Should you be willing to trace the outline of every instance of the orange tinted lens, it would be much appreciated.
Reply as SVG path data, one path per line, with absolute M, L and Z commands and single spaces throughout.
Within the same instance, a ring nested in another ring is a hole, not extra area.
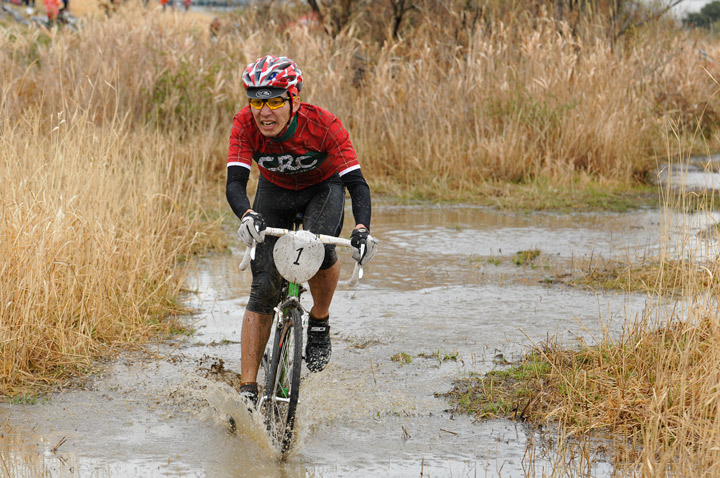
M 256 99 L 249 99 L 249 103 L 253 108 L 258 109 L 262 109 L 263 104 L 267 104 L 270 109 L 274 110 L 279 108 L 283 106 L 288 99 L 289 98 L 285 98 L 277 97 L 276 98 L 266 99 L 268 100 Z
M 286 99 L 285 98 L 275 97 L 277 98 L 272 98 L 267 100 L 267 103 L 270 109 L 277 109 L 281 107 L 285 104 Z

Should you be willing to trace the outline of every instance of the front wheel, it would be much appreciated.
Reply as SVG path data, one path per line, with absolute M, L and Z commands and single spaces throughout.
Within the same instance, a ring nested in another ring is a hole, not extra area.
M 271 440 L 281 453 L 288 451 L 292 442 L 296 408 L 298 403 L 302 360 L 302 316 L 299 308 L 294 308 L 289 311 L 288 318 L 276 332 L 272 352 L 272 357 L 265 388 L 267 396 L 263 404 L 265 411 L 265 421 Z

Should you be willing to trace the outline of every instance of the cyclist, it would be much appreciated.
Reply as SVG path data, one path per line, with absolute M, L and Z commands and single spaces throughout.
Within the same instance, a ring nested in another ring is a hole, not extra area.
M 318 234 L 337 236 L 341 233 L 344 216 L 345 187 L 350 195 L 355 226 L 351 234 L 354 259 L 363 265 L 371 260 L 376 250 L 376 244 L 369 232 L 371 213 L 371 197 L 347 131 L 333 114 L 317 106 L 300 101 L 299 93 L 303 85 L 302 72 L 290 58 L 267 55 L 248 65 L 243 74 L 243 81 L 249 104 L 234 116 L 229 145 L 226 196 L 232 210 L 242 220 L 237 236 L 249 247 L 254 240 L 258 243 L 255 260 L 251 263 L 252 279 L 250 297 L 244 314 L 241 335 L 241 379 L 240 394 L 254 403 L 258 400 L 257 371 L 271 331 L 273 308 L 280 299 L 282 279 L 273 262 L 272 251 L 276 238 L 264 235 L 265 227 L 291 228 L 296 213 L 303 213 L 303 228 Z M 318 372 L 325 368 L 331 356 L 329 308 L 339 278 L 339 266 L 334 246 L 325 245 L 325 256 L 319 271 L 309 282 L 313 304 L 309 314 L 305 357 L 309 371 Z M 260 173 L 252 208 L 246 190 L 253 159 L 257 165 Z

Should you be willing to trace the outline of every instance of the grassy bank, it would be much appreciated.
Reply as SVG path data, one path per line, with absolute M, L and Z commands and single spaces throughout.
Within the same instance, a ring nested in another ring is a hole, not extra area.
M 660 251 L 638 261 L 621 264 L 598 262 L 577 284 L 648 294 L 642 317 L 627 318 L 621 332 L 609 332 L 610 324 L 589 342 L 575 346 L 553 340 L 530 344 L 526 357 L 481 376 L 472 376 L 459 380 L 447 395 L 458 411 L 471 414 L 479 420 L 496 417 L 507 417 L 536 424 L 559 424 L 561 440 L 557 443 L 562 459 L 557 470 L 576 469 L 573 460 L 580 458 L 590 467 L 594 448 L 581 438 L 598 431 L 613 438 L 603 446 L 619 476 L 714 476 L 718 475 L 720 428 L 718 389 L 718 369 L 720 334 L 718 302 L 720 267 L 716 258 L 716 245 L 720 237 L 712 211 L 703 207 L 713 202 L 694 193 L 680 190 L 666 196 Z M 690 202 L 694 215 L 685 214 Z
M 244 104 L 240 75 L 246 64 L 265 53 L 287 54 L 298 61 L 305 75 L 304 99 L 334 111 L 348 128 L 375 193 L 405 199 L 468 201 L 511 207 L 567 207 L 577 205 L 607 208 L 607 198 L 626 199 L 646 187 L 671 123 L 686 150 L 696 147 L 698 111 L 713 112 L 715 86 L 707 73 L 717 68 L 696 50 L 720 57 L 717 46 L 680 31 L 647 27 L 620 41 L 608 37 L 603 19 L 570 26 L 539 11 L 531 15 L 519 9 L 468 24 L 461 10 L 446 9 L 443 23 L 431 10 L 414 10 L 397 37 L 357 21 L 335 35 L 291 24 L 292 8 L 274 11 L 248 10 L 224 21 L 219 37 L 211 40 L 206 22 L 180 13 L 144 10 L 138 3 L 129 3 L 110 17 L 87 16 L 78 30 L 29 28 L 7 24 L 0 26 L 0 200 L 2 204 L 0 258 L 0 393 L 68 376 L 98 355 L 170 326 L 164 320 L 176 307 L 183 257 L 222 242 L 217 214 L 226 210 L 223 193 L 225 155 L 232 115 Z M 700 120 L 705 144 L 716 145 L 714 125 Z
M 211 139 L 174 127 L 155 128 L 152 122 L 152 96 L 140 94 L 143 88 L 152 92 L 152 83 L 145 87 L 143 77 L 156 66 L 139 63 L 125 37 L 142 32 L 150 39 L 152 22 L 128 32 L 121 30 L 129 25 L 92 23 L 80 33 L 34 30 L 2 30 L 2 58 L 0 69 L 0 168 L 3 186 L 0 190 L 0 304 L 0 393 L 5 394 L 56 382 L 82 371 L 95 358 L 173 328 L 172 314 L 182 309 L 176 302 L 183 278 L 183 259 L 195 252 L 222 245 L 217 214 L 221 188 L 215 181 L 221 166 L 211 159 L 215 150 Z
M 620 476 L 716 476 L 718 463 L 718 397 L 717 345 L 720 335 L 717 320 L 717 306 L 697 305 L 669 317 L 660 324 L 651 321 L 634 323 L 620 338 L 601 337 L 599 343 L 571 349 L 554 343 L 539 344 L 524 360 L 505 369 L 492 372 L 483 377 L 472 377 L 462 380 L 448 395 L 460 411 L 471 414 L 478 418 L 509 417 L 538 424 L 559 423 L 564 436 L 581 437 L 592 431 L 612 432 L 610 459 Z M 576 456 L 569 441 L 566 456 Z
M 71 374 L 89 363 L 92 358 L 120 344 L 129 344 L 174 326 L 163 318 L 181 309 L 175 301 L 182 281 L 182 258 L 218 243 L 216 222 L 200 207 L 208 190 L 202 175 L 206 174 L 188 161 L 187 151 L 169 145 L 164 133 L 133 131 L 121 120 L 98 127 L 86 112 L 65 116 L 62 110 L 49 118 L 30 111 L 15 118 L 21 123 L 11 124 L 6 118 L 0 122 L 0 152 L 3 174 L 0 255 L 0 319 L 2 336 L 0 390 L 4 393 Z

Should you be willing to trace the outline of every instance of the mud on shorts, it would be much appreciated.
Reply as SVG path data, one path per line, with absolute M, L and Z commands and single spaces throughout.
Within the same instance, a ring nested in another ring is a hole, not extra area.
M 261 175 L 258 181 L 258 185 L 253 206 L 253 210 L 261 214 L 267 227 L 292 229 L 293 220 L 297 213 L 303 212 L 303 229 L 319 234 L 338 236 L 342 229 L 344 217 L 345 187 L 339 176 L 335 175 L 321 183 L 298 191 L 282 188 L 269 182 Z M 246 309 L 252 312 L 270 315 L 281 298 L 282 290 L 282 277 L 275 266 L 272 255 L 277 238 L 267 235 L 263 243 L 257 245 L 255 260 L 251 262 L 252 280 L 250 296 Z M 338 260 L 334 245 L 325 245 L 325 255 L 320 270 L 330 269 Z

